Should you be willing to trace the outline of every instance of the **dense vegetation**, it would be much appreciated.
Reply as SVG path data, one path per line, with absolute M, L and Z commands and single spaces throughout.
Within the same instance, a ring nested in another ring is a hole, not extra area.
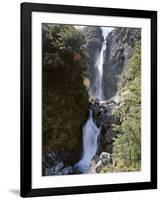
M 134 52 L 125 69 L 126 69 L 123 75 L 122 79 L 122 83 L 118 92 L 122 99 L 122 102 L 119 107 L 115 112 L 114 115 L 120 119 L 121 123 L 120 125 L 113 124 L 113 129 L 119 133 L 113 144 L 113 152 L 112 154 L 113 164 L 108 166 L 104 167 L 102 171 L 104 172 L 111 171 L 136 171 L 140 170 L 141 166 L 141 73 L 140 69 L 141 63 L 141 48 L 140 41 L 138 41 L 135 46 Z
M 86 65 L 86 56 L 84 48 L 83 50 L 83 45 L 85 41 L 84 35 L 78 30 L 73 27 L 75 26 L 66 25 L 42 24 L 42 31 L 43 39 L 42 37 L 43 47 L 43 153 L 50 150 L 67 151 L 80 151 L 82 139 L 81 138 L 82 132 L 82 128 L 83 124 L 87 117 L 88 96 L 86 89 L 83 84 L 82 74 Z

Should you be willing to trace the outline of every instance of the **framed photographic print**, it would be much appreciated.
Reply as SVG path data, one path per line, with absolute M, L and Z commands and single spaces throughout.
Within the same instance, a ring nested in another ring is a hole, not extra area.
M 119 191 L 149 189 L 157 189 L 157 11 L 151 11 L 73 6 L 27 3 L 21 3 L 21 10 L 21 196 L 25 197 L 49 195 L 56 195 Z

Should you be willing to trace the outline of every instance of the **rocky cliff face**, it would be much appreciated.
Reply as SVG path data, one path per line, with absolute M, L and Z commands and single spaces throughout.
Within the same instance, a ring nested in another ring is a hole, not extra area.
M 108 99 L 114 96 L 115 95 L 120 84 L 122 79 L 121 78 L 124 70 L 126 70 L 125 68 L 129 59 L 133 54 L 135 44 L 140 38 L 140 29 L 130 28 L 115 28 L 114 30 L 110 32 L 107 38 L 107 47 L 105 56 L 104 69 L 103 83 L 104 91 L 105 98 Z
M 89 27 L 85 27 L 83 31 L 85 38 L 86 42 L 84 46 L 84 47 L 88 53 L 88 61 L 89 59 L 88 66 L 88 70 L 86 72 L 86 77 L 90 83 L 90 87 L 87 89 L 89 89 L 89 93 L 92 97 L 93 94 L 95 94 L 95 86 L 97 69 L 95 67 L 95 63 L 99 54 L 99 52 L 101 49 L 102 44 L 103 40 L 102 32 L 100 27 L 99 27 L 87 26 Z
M 105 57 L 103 71 L 103 88 L 104 92 L 105 100 L 107 100 L 115 95 L 120 84 L 122 79 L 121 78 L 124 70 L 126 70 L 125 67 L 126 66 L 129 59 L 132 55 L 134 50 L 135 43 L 140 39 L 141 31 L 140 29 L 130 28 L 115 28 L 108 34 L 107 39 Z M 86 43 L 84 46 L 86 49 L 88 53 L 89 59 L 89 64 L 88 62 L 89 67 L 86 73 L 87 77 L 90 81 L 90 84 L 89 93 L 92 97 L 95 92 L 95 85 L 97 69 L 95 68 L 95 64 L 101 48 L 103 40 L 102 32 L 100 27 L 86 27 L 83 31 L 83 32 L 85 36 Z

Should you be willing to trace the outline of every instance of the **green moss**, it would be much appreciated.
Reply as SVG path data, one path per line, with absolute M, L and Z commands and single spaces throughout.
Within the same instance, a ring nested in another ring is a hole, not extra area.
M 88 98 L 87 91 L 83 83 L 83 72 L 85 61 L 84 53 L 80 46 L 84 44 L 83 35 L 72 26 L 68 25 L 61 25 L 43 24 L 43 92 L 43 107 L 42 111 L 43 117 L 42 125 L 43 129 L 43 150 L 44 152 L 52 149 L 55 150 L 78 151 L 81 147 L 82 137 L 82 127 L 87 117 L 88 105 Z M 81 58 L 80 61 L 76 62 L 73 59 L 75 51 L 79 53 Z

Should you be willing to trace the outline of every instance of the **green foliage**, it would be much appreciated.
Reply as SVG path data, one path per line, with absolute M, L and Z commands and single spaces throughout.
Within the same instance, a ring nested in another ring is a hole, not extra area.
M 81 143 L 82 127 L 87 117 L 88 95 L 85 87 L 83 84 L 83 73 L 84 67 L 86 62 L 85 51 L 82 47 L 85 41 L 82 33 L 73 26 L 69 25 L 42 24 L 42 30 L 43 36 L 42 40 L 43 44 L 43 101 L 43 126 L 43 151 L 45 152 L 52 149 L 54 150 L 77 151 L 81 148 Z M 76 61 L 75 62 L 74 58 L 75 53 L 79 54 L 80 60 Z
M 140 71 L 141 63 L 141 52 L 140 41 L 135 46 L 135 50 L 133 55 L 131 59 L 129 60 L 128 64 L 127 69 L 124 75 L 124 82 L 122 83 L 122 87 L 120 93 L 124 100 L 120 107 L 118 111 L 120 114 L 122 123 L 118 128 L 121 134 L 115 139 L 113 150 L 113 163 L 116 167 L 122 171 L 133 171 L 140 170 L 141 158 L 141 69 Z
M 140 42 L 136 42 L 135 49 L 133 55 L 129 61 L 126 70 L 124 74 L 122 85 L 121 85 L 119 94 L 123 100 L 120 106 L 116 111 L 114 115 L 120 118 L 121 125 L 117 125 L 113 124 L 113 130 L 118 131 L 120 133 L 115 140 L 113 144 L 113 151 L 112 155 L 113 165 L 111 166 L 106 166 L 103 170 L 103 172 L 118 171 L 136 171 L 140 170 L 141 166 L 141 69 L 140 71 L 141 63 Z
M 84 58 L 85 51 L 84 53 L 81 47 L 85 42 L 85 40 L 84 35 L 78 30 L 73 27 L 75 26 L 69 25 L 62 25 L 46 24 L 42 24 L 43 46 L 43 66 L 46 68 L 54 67 L 58 65 L 59 65 L 59 67 L 67 63 L 69 64 L 73 62 L 73 57 L 74 53 L 80 53 L 82 57 L 83 60 Z

